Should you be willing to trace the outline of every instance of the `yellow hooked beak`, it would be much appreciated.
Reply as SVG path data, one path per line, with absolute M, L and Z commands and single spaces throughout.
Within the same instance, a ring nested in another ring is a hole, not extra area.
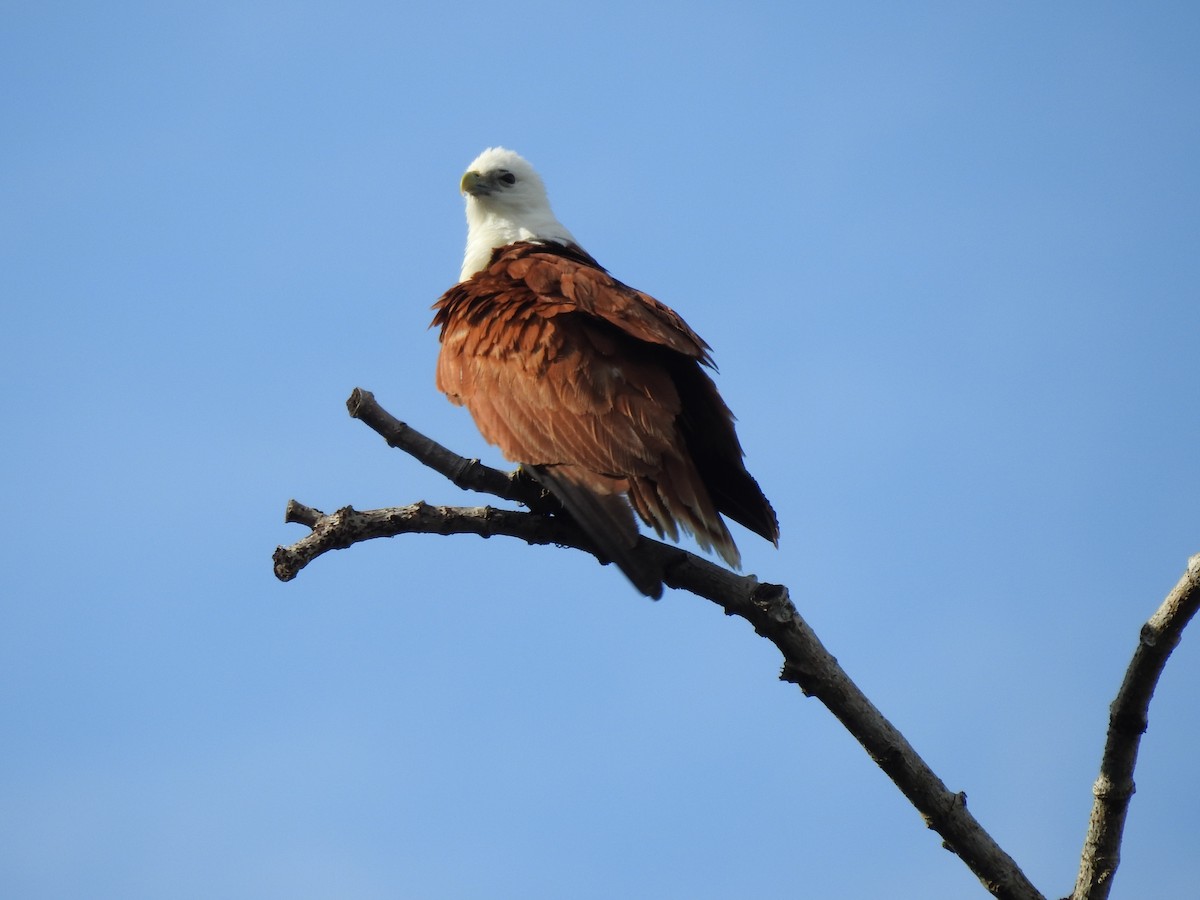
M 479 196 L 491 193 L 491 189 L 483 175 L 474 171 L 468 171 L 462 177 L 460 184 L 460 192 L 472 196 Z

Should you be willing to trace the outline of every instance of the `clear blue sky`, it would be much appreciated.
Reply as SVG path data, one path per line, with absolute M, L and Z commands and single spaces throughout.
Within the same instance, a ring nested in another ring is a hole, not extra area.
M 738 530 L 747 570 L 784 584 L 831 650 L 1050 898 L 1071 889 L 1110 703 L 1143 622 L 1200 547 L 1200 252 L 1200 8 L 1191 3 L 556 4 L 5 3 L 0 30 L 0 368 L 4 427 L 0 530 L 0 893 L 13 898 L 965 898 L 985 893 L 820 705 L 777 681 L 778 654 L 744 624 L 685 594 L 650 603 L 588 557 L 496 539 L 410 537 L 327 555 L 287 586 L 272 578 L 270 552 L 305 533 L 281 520 L 289 496 L 318 507 L 477 502 L 382 443 L 342 407 L 353 386 L 369 387 L 393 413 L 465 454 L 500 459 L 434 387 L 429 305 L 456 279 L 465 235 L 458 176 L 485 145 L 513 146 L 541 168 L 559 217 L 615 275 L 673 305 L 712 344 L 753 470 L 780 514 L 781 549 Z M 1152 707 L 1115 897 L 1193 897 L 1200 818 L 1200 634 L 1190 633 L 1172 659 Z

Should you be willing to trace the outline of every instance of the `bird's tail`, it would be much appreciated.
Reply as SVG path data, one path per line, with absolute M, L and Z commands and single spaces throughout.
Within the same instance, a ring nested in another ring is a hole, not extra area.
M 639 535 L 633 512 L 621 493 L 622 485 L 570 466 L 526 466 L 527 470 L 556 497 L 579 526 L 642 593 L 657 600 L 662 594 L 662 570 L 637 551 Z

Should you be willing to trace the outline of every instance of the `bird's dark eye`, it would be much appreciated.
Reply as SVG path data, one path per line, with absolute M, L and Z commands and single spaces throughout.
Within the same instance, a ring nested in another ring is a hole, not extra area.
M 512 185 L 516 183 L 516 176 L 509 172 L 505 172 L 499 176 L 499 180 L 509 185 Z

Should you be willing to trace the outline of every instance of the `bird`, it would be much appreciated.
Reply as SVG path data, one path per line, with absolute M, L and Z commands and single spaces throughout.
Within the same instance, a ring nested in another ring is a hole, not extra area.
M 671 307 L 617 280 L 588 253 L 552 212 L 544 182 L 530 163 L 513 150 L 491 146 L 470 163 L 459 184 L 466 204 L 467 240 L 459 281 L 436 301 L 431 328 L 440 328 L 436 386 L 453 403 L 467 408 L 483 437 L 551 493 L 599 550 L 647 597 L 661 598 L 664 572 L 638 550 L 639 533 L 634 513 L 660 536 L 679 541 L 681 531 L 691 534 L 703 550 L 716 553 L 733 568 L 740 568 L 740 555 L 723 515 L 778 546 L 779 528 L 776 513 L 745 465 L 732 414 L 705 368 L 714 368 L 710 347 Z

